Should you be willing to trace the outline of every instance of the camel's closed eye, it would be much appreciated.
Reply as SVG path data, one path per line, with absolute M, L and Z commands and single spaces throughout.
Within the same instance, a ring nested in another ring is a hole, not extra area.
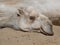
M 30 20 L 35 20 L 35 17 L 34 16 L 30 16 Z

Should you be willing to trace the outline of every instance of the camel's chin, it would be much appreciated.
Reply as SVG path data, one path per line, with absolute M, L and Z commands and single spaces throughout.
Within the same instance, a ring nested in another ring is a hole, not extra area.
M 21 28 L 20 27 L 21 31 L 26 32 L 32 31 L 28 28 Z

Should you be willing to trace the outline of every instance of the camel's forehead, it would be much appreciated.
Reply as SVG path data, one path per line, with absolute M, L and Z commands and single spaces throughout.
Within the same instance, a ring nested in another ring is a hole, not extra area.
M 25 8 L 25 12 L 27 13 L 27 16 L 35 16 L 35 17 L 39 16 L 39 14 L 37 10 L 33 7 L 31 6 L 29 6 Z

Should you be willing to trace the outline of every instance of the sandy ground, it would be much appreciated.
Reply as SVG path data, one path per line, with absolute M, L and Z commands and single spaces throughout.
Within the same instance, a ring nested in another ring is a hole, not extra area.
M 60 27 L 58 26 L 54 26 L 53 30 L 54 32 L 54 36 L 47 36 L 40 33 L 31 32 L 27 32 L 17 31 L 10 28 L 8 28 L 0 29 L 0 45 L 60 45 Z

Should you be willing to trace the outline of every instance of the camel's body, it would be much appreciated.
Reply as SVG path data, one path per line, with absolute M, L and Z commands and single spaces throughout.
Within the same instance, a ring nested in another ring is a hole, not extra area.
M 46 14 L 48 14 L 46 13 L 50 14 L 49 18 L 50 17 L 53 15 L 60 15 L 59 13 L 60 9 L 60 0 L 9 0 L 11 1 L 7 0 L 0 0 L 1 2 L 2 3 L 3 3 L 7 5 L 20 7 L 21 6 L 26 7 L 31 6 L 35 8 L 42 13 Z M 47 16 L 48 16 L 49 15 L 47 15 Z
M 58 22 L 56 23 L 60 24 L 60 0 L 9 0 L 11 1 L 7 0 L 0 0 L 1 2 L 7 5 L 18 7 L 27 7 L 32 6 L 33 7 L 41 13 L 45 15 L 50 18 L 50 20 L 54 23 Z

